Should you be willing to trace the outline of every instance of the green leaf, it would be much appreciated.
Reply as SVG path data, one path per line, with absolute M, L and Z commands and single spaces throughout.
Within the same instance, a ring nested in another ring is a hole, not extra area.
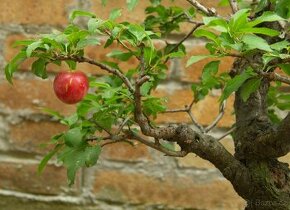
M 280 64 L 278 65 L 282 70 L 282 71 L 286 73 L 288 75 L 290 75 L 290 64 Z
M 202 75 L 202 81 L 205 82 L 209 80 L 218 72 L 220 61 L 212 61 L 208 63 L 207 63 L 204 67 Z
M 43 79 L 46 79 L 47 78 L 46 65 L 47 63 L 45 59 L 39 58 L 39 59 L 33 62 L 32 67 L 32 72 L 37 76 Z
M 147 96 L 148 95 L 150 91 L 153 86 L 152 82 L 145 82 L 141 87 L 140 92 L 141 90 L 141 95 L 143 96 Z
M 280 21 L 285 19 L 273 12 L 267 11 L 268 12 L 264 12 L 261 16 L 257 17 L 254 21 L 248 23 L 247 25 L 251 27 L 252 27 L 264 22 L 267 22 Z
M 247 18 L 249 14 L 250 9 L 242 9 L 238 11 L 233 15 L 233 16 L 230 21 L 229 25 L 231 29 L 232 32 L 236 32 L 235 31 L 245 27 L 247 23 Z
M 251 50 L 254 49 L 258 49 L 266 51 L 271 52 L 273 51 L 267 42 L 267 41 L 262 38 L 257 36 L 253 34 L 247 34 L 243 36 L 242 41 L 247 45 L 247 49 Z
M 208 23 L 206 23 L 207 26 L 213 28 L 218 31 L 223 32 L 227 32 L 229 27 L 228 23 L 223 19 L 222 18 L 210 17 L 204 17 L 203 20 Z
M 10 61 L 11 62 L 7 64 L 5 68 L 5 75 L 7 80 L 12 84 L 12 78 L 14 73 L 17 69 L 20 64 L 28 57 L 26 57 L 26 53 L 25 51 L 21 51 Z
M 254 78 L 250 79 L 244 83 L 241 89 L 241 97 L 244 102 L 246 102 L 252 93 L 256 91 L 260 86 L 261 82 L 261 78 Z
M 121 16 L 123 14 L 121 12 L 123 11 L 120 9 L 114 8 L 116 9 L 113 9 L 110 13 L 109 18 L 110 20 L 114 20 Z
M 214 33 L 210 31 L 203 29 L 199 29 L 195 31 L 194 34 L 196 37 L 204 37 L 209 38 L 207 39 L 214 41 L 215 43 L 217 39 L 217 35 Z
M 85 154 L 85 165 L 88 167 L 90 167 L 96 164 L 98 159 L 101 152 L 101 147 L 100 145 L 96 145 L 94 146 L 90 146 L 86 147 Z
M 106 55 L 109 57 L 110 57 L 118 59 L 122 61 L 127 61 L 134 55 L 130 52 L 123 52 L 119 50 L 114 50 Z
M 100 111 L 99 111 L 94 114 L 94 119 L 96 123 L 97 124 L 101 126 L 101 128 L 110 129 L 111 129 L 111 128 L 113 124 L 116 120 L 116 118 L 108 109 L 104 109 Z M 110 92 L 106 92 L 107 94 L 110 94 Z M 108 97 L 110 95 L 106 96 Z
M 75 61 L 71 60 L 66 60 L 65 62 L 69 67 L 70 69 L 75 70 L 77 65 L 77 63 Z
M 79 41 L 77 45 L 77 49 L 82 49 L 86 47 L 87 46 L 101 45 L 100 44 L 100 42 L 98 38 L 86 38 L 88 39 L 83 39 Z
M 171 142 L 162 142 L 161 145 L 165 148 L 172 151 L 175 151 L 175 144 Z
M 155 118 L 157 117 L 157 113 L 162 112 L 166 110 L 166 107 L 164 105 L 164 99 L 153 97 L 149 97 L 144 100 L 143 101 L 143 107 L 144 111 L 147 116 L 151 116 L 151 115 Z
M 76 127 L 74 128 L 73 128 L 66 132 L 64 136 L 65 143 L 66 145 L 71 147 L 75 147 L 79 146 L 82 142 L 83 138 L 82 128 L 80 127 Z
M 282 17 L 286 19 L 289 19 L 290 17 L 290 7 L 289 0 L 278 0 L 276 4 L 275 12 Z
M 35 40 L 18 40 L 14 42 L 12 46 L 12 47 L 23 46 L 27 46 L 35 42 Z
M 70 14 L 69 19 L 71 22 L 74 21 L 75 18 L 78 17 L 89 17 L 94 18 L 96 17 L 95 14 L 85 11 L 80 10 L 76 10 L 74 11 Z
M 76 173 L 78 169 L 84 166 L 88 166 L 87 167 L 91 166 L 96 163 L 98 158 L 101 151 L 101 150 L 100 146 L 91 146 L 87 144 L 76 148 L 68 147 L 64 148 L 64 150 L 60 152 L 58 156 L 58 160 L 63 162 L 63 163 L 67 168 L 67 172 L 68 182 L 70 186 L 74 183 Z
M 46 155 L 45 155 L 39 164 L 38 169 L 38 174 L 40 175 L 42 173 L 46 166 L 48 162 L 59 150 L 62 146 L 61 144 L 57 144 L 52 151 L 51 151 Z
M 223 101 L 228 98 L 231 94 L 239 89 L 243 84 L 246 80 L 255 75 L 251 69 L 248 69 L 241 74 L 236 76 L 232 79 L 227 82 L 225 86 L 224 90 L 221 96 L 220 101 Z
M 136 40 L 140 42 L 141 41 L 147 36 L 145 32 L 145 30 L 142 26 L 135 24 L 130 24 L 128 28 L 128 30 L 136 39 Z
M 127 4 L 127 7 L 129 11 L 131 11 L 135 8 L 139 1 L 140 0 L 126 0 Z
M 60 120 L 64 118 L 60 113 L 54 110 L 47 108 L 43 108 L 42 111 L 54 117 L 58 120 Z
M 185 56 L 185 53 L 181 51 L 176 51 L 178 52 L 173 52 L 165 56 L 165 58 L 169 57 L 170 58 L 181 58 Z
M 204 59 L 209 58 L 216 57 L 212 55 L 198 55 L 196 56 L 191 56 L 188 60 L 186 66 L 187 67 L 199 61 Z
M 106 44 L 105 42 L 104 48 L 106 48 L 113 44 L 114 40 L 113 37 L 109 37 L 111 38 L 107 39 Z
M 280 32 L 269 28 L 262 27 L 260 28 L 243 28 L 239 29 L 239 32 L 250 33 L 261 34 L 271 36 L 276 36 L 280 34 Z
M 257 6 L 256 7 L 255 12 L 257 13 L 261 11 L 268 6 L 268 0 L 260 0 Z
M 63 124 L 71 127 L 72 126 L 78 121 L 78 115 L 75 113 L 71 115 L 67 117 L 66 116 L 63 120 L 59 121 Z
M 290 42 L 286 40 L 282 40 L 284 41 L 277 42 L 273 44 L 270 45 L 271 48 L 275 50 L 280 51 L 283 49 L 286 49 L 289 45 L 290 47 Z
M 42 44 L 42 41 L 37 41 L 35 42 L 31 43 L 33 44 L 28 45 L 27 49 L 26 50 L 26 55 L 27 57 L 31 57 L 32 52 L 41 46 L 42 46 L 43 42 Z

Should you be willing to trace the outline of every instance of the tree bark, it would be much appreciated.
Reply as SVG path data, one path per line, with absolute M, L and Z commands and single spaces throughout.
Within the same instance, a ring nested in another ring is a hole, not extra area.
M 267 79 L 263 79 L 260 88 L 249 97 L 248 101 L 244 102 L 240 95 L 240 90 L 236 92 L 234 105 L 236 116 L 236 130 L 234 135 L 235 151 L 235 156 L 247 169 L 249 174 L 250 188 L 242 192 L 236 191 L 249 203 L 245 210 L 286 210 L 290 209 L 290 176 L 288 164 L 279 162 L 277 158 L 286 154 L 289 152 L 289 144 L 290 136 L 289 125 L 289 116 L 287 116 L 277 128 L 271 124 L 267 114 L 267 94 L 270 83 Z M 245 70 L 248 62 L 241 59 L 235 61 L 233 72 L 239 73 Z M 250 59 L 256 63 L 260 59 L 259 54 Z

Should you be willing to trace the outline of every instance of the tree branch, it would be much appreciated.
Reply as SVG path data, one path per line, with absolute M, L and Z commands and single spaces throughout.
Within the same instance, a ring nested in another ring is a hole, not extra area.
M 198 10 L 205 14 L 205 15 L 210 16 L 217 16 L 217 13 L 215 9 L 213 8 L 208 8 L 203 5 L 196 0 L 185 0 L 193 6 Z
M 141 143 L 146 145 L 150 147 L 163 153 L 167 156 L 179 157 L 183 157 L 187 155 L 188 153 L 184 151 L 173 151 L 169 150 L 161 145 L 162 144 L 157 144 L 154 142 L 152 142 L 133 132 L 130 132 L 130 136 L 129 134 L 128 138 L 137 140 L 138 141 Z
M 84 57 L 80 56 L 68 55 L 55 55 L 53 59 L 56 60 L 71 60 L 80 63 L 89 63 L 89 64 L 97 66 L 106 71 L 120 78 L 128 88 L 131 93 L 134 93 L 134 88 L 128 78 L 121 72 L 117 69 L 115 69 L 100 62 Z
M 277 158 L 285 155 L 290 152 L 290 113 L 288 113 L 288 114 L 284 119 L 279 125 L 278 127 L 274 128 L 274 130 L 270 130 L 269 132 L 264 134 L 257 138 L 257 140 L 253 148 L 253 146 L 252 145 L 252 150 L 254 154 L 257 154 L 256 157 L 265 158 Z
M 236 130 L 236 127 L 235 126 L 233 127 L 227 131 L 227 132 L 222 135 L 223 136 L 218 137 L 217 141 L 219 141 L 223 139 L 227 136 L 231 134 L 232 132 Z
M 168 54 L 172 53 L 173 52 L 178 49 L 178 47 L 192 35 L 194 31 L 200 27 L 201 26 L 205 24 L 202 23 L 196 23 L 196 24 L 182 39 L 173 47 L 175 48 L 172 48 Z
M 235 188 L 242 188 L 238 190 L 241 192 L 245 187 L 250 185 L 250 178 L 249 173 L 245 166 L 240 162 L 231 154 L 225 149 L 223 145 L 210 135 L 200 133 L 191 129 L 188 125 L 181 125 L 176 128 L 174 137 L 166 140 L 173 142 L 176 142 L 180 146 L 182 151 L 196 154 L 200 157 L 211 162 L 217 168 L 221 171 L 225 178 L 231 181 Z
M 193 115 L 191 110 L 195 102 L 196 102 L 195 99 L 193 99 L 190 105 L 185 105 L 185 108 L 183 109 L 179 109 L 167 110 L 162 113 L 171 113 L 184 112 L 188 114 L 194 126 L 196 126 L 199 130 L 200 131 L 203 133 L 205 133 L 206 132 L 202 125 L 197 121 Z
M 215 119 L 209 126 L 205 128 L 205 132 L 208 132 L 214 128 L 222 118 L 224 116 L 226 105 L 226 100 L 225 100 L 220 107 L 219 113 L 217 117 Z
M 230 5 L 233 12 L 234 13 L 235 13 L 239 10 L 237 1 L 235 0 L 229 0 Z

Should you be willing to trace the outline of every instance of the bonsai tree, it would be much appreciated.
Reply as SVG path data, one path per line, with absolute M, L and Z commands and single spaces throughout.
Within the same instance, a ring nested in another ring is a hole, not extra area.
M 63 72 L 58 75 L 54 85 L 56 93 L 64 102 L 75 103 L 79 101 L 76 113 L 66 117 L 51 111 L 53 115 L 68 127 L 68 131 L 52 137 L 51 143 L 55 144 L 55 148 L 44 157 L 39 166 L 39 171 L 43 170 L 49 159 L 55 155 L 66 166 L 69 184 L 73 184 L 77 170 L 82 167 L 89 167 L 95 165 L 102 150 L 106 145 L 121 142 L 132 144 L 137 141 L 168 156 L 183 157 L 189 153 L 193 153 L 211 162 L 231 183 L 238 194 L 248 202 L 246 210 L 283 210 L 290 209 L 290 172 L 287 164 L 281 162 L 277 159 L 290 151 L 290 114 L 286 112 L 290 107 L 290 94 L 283 91 L 283 87 L 290 85 L 290 60 L 289 27 L 290 7 L 289 0 L 254 0 L 250 1 L 240 0 L 220 0 L 222 5 L 230 7 L 232 11 L 231 16 L 222 16 L 213 8 L 208 8 L 195 0 L 187 0 L 188 8 L 164 6 L 162 0 L 150 0 L 151 4 L 146 9 L 146 19 L 140 24 L 116 21 L 122 10 L 116 9 L 111 12 L 109 19 L 104 20 L 87 11 L 74 11 L 69 17 L 70 23 L 62 32 L 58 31 L 41 36 L 35 40 L 18 41 L 14 44 L 22 46 L 22 50 L 4 67 L 7 80 L 12 83 L 13 74 L 24 59 L 35 58 L 31 68 L 35 75 L 44 79 L 47 77 L 46 67 L 50 62 L 60 66 L 62 62 L 67 63 L 72 72 Z M 182 58 L 187 54 L 183 43 L 191 37 L 206 39 L 208 54 L 189 57 L 187 66 L 206 58 L 214 59 L 205 65 L 200 78 L 200 82 L 191 86 L 194 96 L 191 103 L 176 110 L 167 110 L 165 99 L 152 96 L 152 92 L 166 78 L 167 64 L 172 58 Z M 235 155 L 230 154 L 219 141 L 222 137 L 217 139 L 209 134 L 223 116 L 226 101 L 231 94 L 235 94 L 234 111 L 236 122 L 224 136 L 232 134 L 235 147 Z M 213 90 L 220 90 L 220 114 L 207 128 L 197 122 L 192 113 L 192 106 L 204 98 Z M 94 60 L 85 56 L 84 50 L 87 46 L 99 45 L 99 51 L 114 43 L 120 45 L 123 49 L 110 52 L 108 56 L 119 60 L 118 63 L 101 60 Z M 165 113 L 186 112 L 192 120 L 191 124 L 171 124 L 160 126 L 153 122 L 157 115 Z M 88 82 L 86 76 L 79 71 L 74 72 L 77 63 L 88 63 L 110 74 L 102 78 L 93 76 L 89 78 L 90 91 L 85 97 Z M 154 46 L 154 40 L 166 39 L 167 35 L 179 32 L 182 23 L 190 23 L 193 28 L 177 43 L 167 43 L 161 49 Z M 228 56 L 236 58 L 232 67 L 225 73 L 219 73 L 220 59 Z M 118 64 L 127 61 L 133 57 L 139 62 L 133 69 L 121 69 Z M 86 20 L 88 25 L 84 28 L 76 24 L 79 18 Z M 128 0 L 128 8 L 133 9 L 139 0 Z M 168 143 L 176 143 L 180 148 L 174 150 L 168 147 Z M 100 36 L 107 36 L 105 44 L 100 44 Z M 277 114 L 281 110 L 285 111 L 284 118 Z M 77 82 L 77 77 L 82 77 L 81 82 Z M 107 135 L 99 135 L 100 131 Z

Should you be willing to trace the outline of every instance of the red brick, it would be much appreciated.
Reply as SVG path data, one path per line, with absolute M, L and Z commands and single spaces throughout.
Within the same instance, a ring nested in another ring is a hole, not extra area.
M 37 170 L 38 164 L 29 164 L 31 163 L 24 164 L 8 162 L 0 162 L 0 189 L 12 190 L 29 193 L 41 194 L 45 194 L 50 195 L 59 194 L 64 192 L 67 185 L 66 170 L 61 167 L 57 167 L 53 165 L 48 165 L 42 175 L 37 175 Z M 70 190 L 76 191 L 76 186 Z
M 215 118 L 218 114 L 219 110 L 219 103 L 218 101 L 219 97 L 210 94 L 203 100 L 202 100 L 193 106 L 192 111 L 195 118 L 198 122 L 204 125 L 209 125 Z M 167 90 L 169 91 L 159 90 L 155 91 L 154 95 L 158 97 L 166 97 L 168 102 L 167 105 L 168 110 L 177 109 L 183 109 L 185 105 L 189 105 L 193 99 L 193 95 L 191 89 L 183 89 L 179 90 Z M 191 122 L 189 117 L 187 113 L 183 112 L 177 113 L 163 113 L 159 114 L 156 120 L 157 123 L 180 123 L 182 122 L 187 123 Z M 227 104 L 227 108 L 224 116 L 220 122 L 219 122 L 218 126 L 223 127 L 231 127 L 235 121 L 233 113 L 233 97 L 230 97 Z
M 34 80 L 30 79 L 24 80 L 19 80 L 15 79 L 13 87 L 6 81 L 0 82 L 0 104 L 2 104 L 8 108 L 19 110 L 31 110 L 36 113 L 42 113 L 41 109 L 45 107 L 48 108 L 53 109 L 61 113 L 66 115 L 75 112 L 75 105 L 67 105 L 58 100 L 55 95 L 53 89 L 52 85 L 52 81 L 48 80 Z
M 200 80 L 203 69 L 204 66 L 211 61 L 216 60 L 221 60 L 221 61 L 218 74 L 222 73 L 223 72 L 229 72 L 233 63 L 234 59 L 230 57 L 228 57 L 213 59 L 207 58 L 209 59 L 204 59 L 198 62 L 193 64 L 186 68 L 186 63 L 191 56 L 198 55 L 208 55 L 209 53 L 206 48 L 202 45 L 197 45 L 187 49 L 188 51 L 186 57 L 182 59 L 181 78 L 182 81 L 191 82 L 199 82 Z
M 214 181 L 202 184 L 195 183 L 190 177 L 171 177 L 168 175 L 161 179 L 139 173 L 129 173 L 114 171 L 98 171 L 95 175 L 94 193 L 98 199 L 102 199 L 109 200 L 113 202 L 119 202 L 139 204 L 161 204 L 167 207 L 175 208 L 179 207 L 197 209 L 207 209 L 216 210 L 222 208 L 224 210 L 243 209 L 244 205 L 244 201 L 237 195 L 231 185 L 228 181 Z
M 48 150 L 52 148 L 54 146 L 49 146 L 45 148 L 41 147 L 41 144 L 45 144 L 49 142 L 52 136 L 53 136 L 62 132 L 66 130 L 66 126 L 59 124 L 61 123 L 51 122 L 41 122 L 25 121 L 13 126 L 11 126 L 10 131 L 9 141 L 14 149 L 25 152 L 30 153 L 45 154 Z
M 34 1 L 36 0 L 27 0 L 23 1 L 15 0 L 0 0 L 0 7 L 2 11 L 0 15 L 0 24 L 9 24 L 13 23 L 18 24 L 40 24 L 59 25 L 63 25 L 68 23 L 68 16 L 67 12 L 68 8 L 72 6 L 73 0 L 56 0 L 52 1 L 42 0 Z
M 116 143 L 118 144 L 113 144 L 105 146 L 103 149 L 102 153 L 102 157 L 104 157 L 109 160 L 123 161 L 132 162 L 147 161 L 151 159 L 147 146 L 146 146 L 142 144 L 138 144 L 135 146 L 130 145 L 127 143 Z

